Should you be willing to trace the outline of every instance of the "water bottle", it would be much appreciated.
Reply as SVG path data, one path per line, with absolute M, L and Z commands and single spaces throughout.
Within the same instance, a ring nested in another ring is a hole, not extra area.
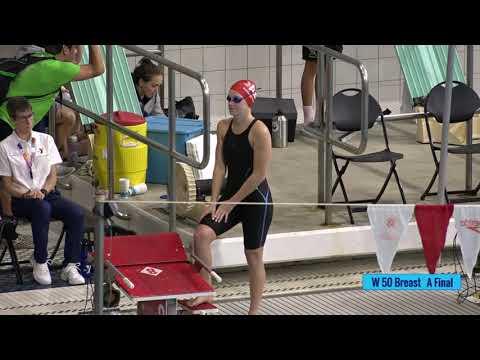
M 272 146 L 275 148 L 286 148 L 288 143 L 288 122 L 286 118 L 280 110 L 279 110 L 272 119 Z
M 129 195 L 132 196 L 139 195 L 143 194 L 147 192 L 147 186 L 145 183 L 141 183 L 134 186 L 129 189 Z

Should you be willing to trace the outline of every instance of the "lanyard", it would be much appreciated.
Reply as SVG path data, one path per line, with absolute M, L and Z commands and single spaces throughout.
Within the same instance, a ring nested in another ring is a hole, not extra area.
M 28 153 L 26 149 L 23 149 L 23 148 L 20 142 L 19 142 L 17 146 L 22 153 L 24 159 L 27 166 L 29 170 L 30 177 L 33 181 L 33 174 L 32 169 L 33 161 L 33 157 L 35 154 L 35 140 L 36 139 L 32 138 L 32 154 Z

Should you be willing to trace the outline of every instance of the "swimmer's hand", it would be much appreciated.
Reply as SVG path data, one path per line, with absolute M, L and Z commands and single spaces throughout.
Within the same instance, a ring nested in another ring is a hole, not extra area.
M 209 214 L 211 214 L 213 219 L 213 215 L 215 214 L 216 208 L 216 204 L 212 203 L 204 207 L 204 209 L 200 218 L 201 219 L 202 219 Z
M 214 213 L 212 213 L 212 219 L 217 222 L 221 222 L 223 219 L 226 223 L 228 220 L 228 216 L 235 206 L 234 204 L 222 203 Z

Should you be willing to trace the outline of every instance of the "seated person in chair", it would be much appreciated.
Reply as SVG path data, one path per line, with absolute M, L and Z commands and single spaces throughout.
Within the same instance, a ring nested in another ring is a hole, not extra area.
M 57 179 L 56 172 L 56 165 L 63 162 L 53 139 L 50 135 L 32 130 L 33 126 L 33 117 L 32 106 L 25 97 L 13 97 L 8 100 L 7 107 L 10 117 L 14 122 L 15 127 L 13 133 L 0 142 L 0 176 L 2 176 L 4 188 L 12 197 L 12 208 L 14 216 L 27 218 L 31 223 L 34 246 L 34 254 L 32 258 L 33 276 L 36 281 L 44 286 L 52 283 L 47 263 L 49 222 L 51 218 L 61 220 L 64 224 L 66 232 L 63 269 L 61 275 L 62 279 L 72 285 L 84 284 L 85 280 L 80 274 L 76 264 L 80 261 L 81 242 L 84 231 L 84 212 L 80 206 L 62 197 L 55 187 Z

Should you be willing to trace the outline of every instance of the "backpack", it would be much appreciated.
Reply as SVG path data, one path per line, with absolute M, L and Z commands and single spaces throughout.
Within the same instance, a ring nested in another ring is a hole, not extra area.
M 7 95 L 9 90 L 10 84 L 16 77 L 16 76 L 28 66 L 41 61 L 55 58 L 50 56 L 46 57 L 33 56 L 30 54 L 28 54 L 19 59 L 9 58 L 0 58 L 0 104 L 3 104 L 7 99 Z M 52 94 L 57 92 L 59 89 L 54 92 L 38 96 L 25 96 L 27 99 L 38 98 Z
M 199 119 L 199 115 L 197 115 L 192 97 L 188 96 L 183 99 L 179 101 L 176 101 L 176 116 L 181 118 L 194 119 Z M 168 116 L 168 109 L 164 109 L 166 116 Z

